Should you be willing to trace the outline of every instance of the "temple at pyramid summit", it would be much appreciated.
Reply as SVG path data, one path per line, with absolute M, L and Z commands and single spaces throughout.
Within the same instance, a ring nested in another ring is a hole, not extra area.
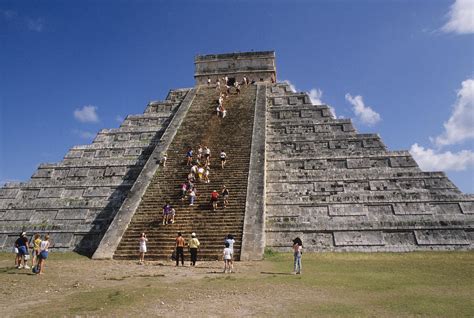
M 20 232 L 26 231 L 29 239 L 34 233 L 49 234 L 55 251 L 76 251 L 96 259 L 137 259 L 139 234 L 146 232 L 148 239 L 147 259 L 169 259 L 175 245 L 176 232 L 181 232 L 186 239 L 194 231 L 201 243 L 199 259 L 212 260 L 220 258 L 225 236 L 231 233 L 235 237 L 234 253 L 236 260 L 261 260 L 266 247 L 276 251 L 289 251 L 296 235 L 302 238 L 306 251 L 368 251 L 473 250 L 474 196 L 462 193 L 442 172 L 423 172 L 408 151 L 388 150 L 378 134 L 359 134 L 349 119 L 335 118 L 327 105 L 313 105 L 307 93 L 292 91 L 287 83 L 278 82 L 274 51 L 195 56 L 195 87 L 170 90 L 165 100 L 149 102 L 142 114 L 128 115 L 118 128 L 101 130 L 91 144 L 76 146 L 68 150 L 61 162 L 41 164 L 27 182 L 5 184 L 0 190 L 0 249 L 10 251 Z M 191 147 L 196 160 L 199 144 L 210 148 L 209 183 L 198 179 L 193 182 L 198 193 L 194 205 L 189 205 L 189 197 L 182 197 L 181 185 L 187 182 L 191 167 L 186 163 L 186 155 Z M 229 191 L 228 204 L 224 207 L 221 195 L 214 212 L 209 197 L 213 190 L 222 191 L 224 184 Z M 168 201 L 175 210 L 174 223 L 162 224 L 163 207 Z M 226 116 L 216 111 L 221 93 L 229 93 L 222 101 Z M 227 154 L 226 166 L 222 169 L 219 155 L 222 150 Z

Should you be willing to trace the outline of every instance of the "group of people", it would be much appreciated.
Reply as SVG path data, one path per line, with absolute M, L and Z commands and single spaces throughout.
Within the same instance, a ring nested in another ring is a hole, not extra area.
M 219 117 L 225 118 L 227 114 L 227 111 L 224 105 L 224 101 L 228 98 L 231 93 L 231 88 L 235 88 L 235 95 L 239 95 L 241 91 L 241 86 L 246 86 L 251 83 L 255 83 L 255 81 L 250 82 L 246 75 L 243 77 L 242 82 L 233 79 L 231 80 L 227 75 L 221 78 L 217 77 L 215 82 L 216 86 L 216 90 L 220 92 L 219 93 L 218 104 L 216 110 Z M 209 86 L 213 85 L 210 76 L 207 81 L 207 85 Z M 225 86 L 224 91 L 221 86 L 221 79 Z
M 196 156 L 194 156 L 195 152 L 191 147 L 186 154 L 186 165 L 191 167 L 186 180 L 180 185 L 181 201 L 184 202 L 187 196 L 189 199 L 189 205 L 193 206 L 198 195 L 196 184 L 197 181 L 206 183 L 210 183 L 210 172 L 211 170 L 210 165 L 211 149 L 207 146 L 202 147 L 201 143 L 198 147 Z M 229 194 L 229 190 L 223 184 L 220 195 L 223 197 L 223 208 L 227 206 Z M 215 189 L 211 194 L 210 200 L 214 211 L 217 209 L 217 203 L 219 196 L 219 194 Z M 221 169 L 224 169 L 227 161 L 227 153 L 222 149 L 219 155 L 221 167 Z M 163 210 L 163 217 L 166 215 L 165 206 Z M 172 214 L 173 220 L 174 222 L 174 214 Z
M 198 251 L 200 244 L 195 232 L 191 233 L 191 237 L 186 241 L 181 232 L 178 232 L 175 241 L 175 250 L 173 251 L 172 258 L 174 258 L 176 262 L 176 266 L 179 266 L 180 261 L 182 266 L 184 266 L 184 251 L 185 247 L 188 247 L 190 255 L 190 266 L 196 266 Z M 224 243 L 223 255 L 224 265 L 224 273 L 228 272 L 232 274 L 233 268 L 233 259 L 234 251 L 233 247 L 235 242 L 235 240 L 232 234 L 228 234 L 225 238 Z M 139 264 L 143 265 L 144 263 L 145 254 L 147 251 L 147 245 L 148 239 L 145 233 L 141 233 L 139 240 Z
M 18 269 L 28 269 L 32 268 L 28 264 L 28 260 L 32 258 L 33 273 L 38 274 L 43 274 L 44 269 L 45 261 L 48 257 L 50 244 L 49 240 L 49 236 L 47 233 L 42 240 L 41 236 L 37 232 L 29 242 L 26 232 L 22 232 L 19 237 L 15 242 L 14 246 L 15 260 L 15 267 Z M 31 249 L 31 255 L 29 254 Z

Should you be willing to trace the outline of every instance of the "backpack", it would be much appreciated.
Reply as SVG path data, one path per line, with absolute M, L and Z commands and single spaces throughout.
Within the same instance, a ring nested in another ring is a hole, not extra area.
M 32 267 L 32 271 L 35 275 L 36 274 L 40 272 L 40 266 L 38 265 L 36 265 Z

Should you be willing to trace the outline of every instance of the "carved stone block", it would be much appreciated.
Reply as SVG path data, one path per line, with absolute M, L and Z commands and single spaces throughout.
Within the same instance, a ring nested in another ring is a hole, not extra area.
M 34 224 L 43 223 L 53 223 L 56 216 L 58 212 L 57 210 L 37 210 L 33 213 L 31 217 L 30 222 Z
M 54 169 L 39 169 L 33 174 L 32 178 L 51 178 L 53 174 Z
M 57 212 L 57 214 L 55 218 L 57 220 L 75 220 L 86 219 L 89 210 L 87 209 L 62 209 Z
M 3 221 L 29 221 L 34 212 L 34 210 L 7 210 L 3 217 Z
M 366 205 L 360 204 L 341 205 L 333 204 L 334 205 L 329 205 L 329 215 L 332 216 L 364 216 L 368 214 L 368 209 Z
M 89 172 L 89 168 L 71 168 L 69 172 L 68 177 L 87 177 L 87 176 Z
M 128 170 L 127 167 L 118 167 L 114 166 L 116 167 L 107 167 L 105 171 L 105 176 L 124 176 Z
M 68 159 L 81 158 L 83 154 L 83 150 L 79 150 L 73 149 L 66 154 L 65 158 Z
M 464 214 L 474 214 L 474 201 L 471 201 L 467 202 L 461 202 L 459 203 L 461 207 L 463 215 Z
M 38 195 L 39 198 L 60 198 L 63 192 L 63 188 L 44 188 L 42 189 L 41 189 Z
M 381 231 L 346 231 L 342 232 L 333 232 L 334 238 L 335 246 L 381 246 L 385 245 L 383 234 Z
M 391 168 L 392 167 L 417 167 L 417 165 L 413 158 L 411 156 L 407 156 L 405 157 L 390 157 L 389 159 Z
M 369 168 L 371 167 L 371 163 L 369 159 L 363 158 L 357 158 L 353 159 L 347 159 L 347 168 L 352 169 L 356 169 Z
M 14 199 L 18 194 L 20 190 L 18 189 L 20 188 L 0 188 L 0 199 Z
M 420 245 L 469 245 L 470 243 L 466 234 L 465 230 L 417 230 L 414 231 L 417 243 Z
M 70 247 L 73 239 L 74 235 L 73 233 L 51 233 L 50 236 L 51 245 L 55 248 L 65 248 Z
M 113 191 L 108 187 L 88 187 L 84 192 L 83 196 L 86 197 L 109 197 Z
M 443 214 L 460 214 L 462 213 L 461 208 L 458 203 L 446 203 L 442 204 L 434 204 L 434 206 L 438 212 L 438 213 Z
M 396 215 L 416 215 L 433 214 L 436 212 L 436 208 L 432 205 L 431 204 L 419 203 L 413 203 L 409 202 L 411 203 L 394 203 L 392 204 L 395 216 Z

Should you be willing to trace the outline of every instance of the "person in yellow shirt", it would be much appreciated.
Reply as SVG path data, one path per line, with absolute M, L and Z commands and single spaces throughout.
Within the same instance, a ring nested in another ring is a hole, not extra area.
M 188 245 L 190 249 L 191 259 L 191 266 L 195 266 L 197 259 L 197 252 L 200 245 L 200 243 L 198 239 L 196 238 L 196 234 L 193 232 L 191 235 L 191 239 L 189 240 Z
M 32 262 L 33 266 L 35 265 L 40 251 L 40 245 L 42 240 L 41 239 L 39 234 L 37 233 L 35 233 L 32 243 Z

